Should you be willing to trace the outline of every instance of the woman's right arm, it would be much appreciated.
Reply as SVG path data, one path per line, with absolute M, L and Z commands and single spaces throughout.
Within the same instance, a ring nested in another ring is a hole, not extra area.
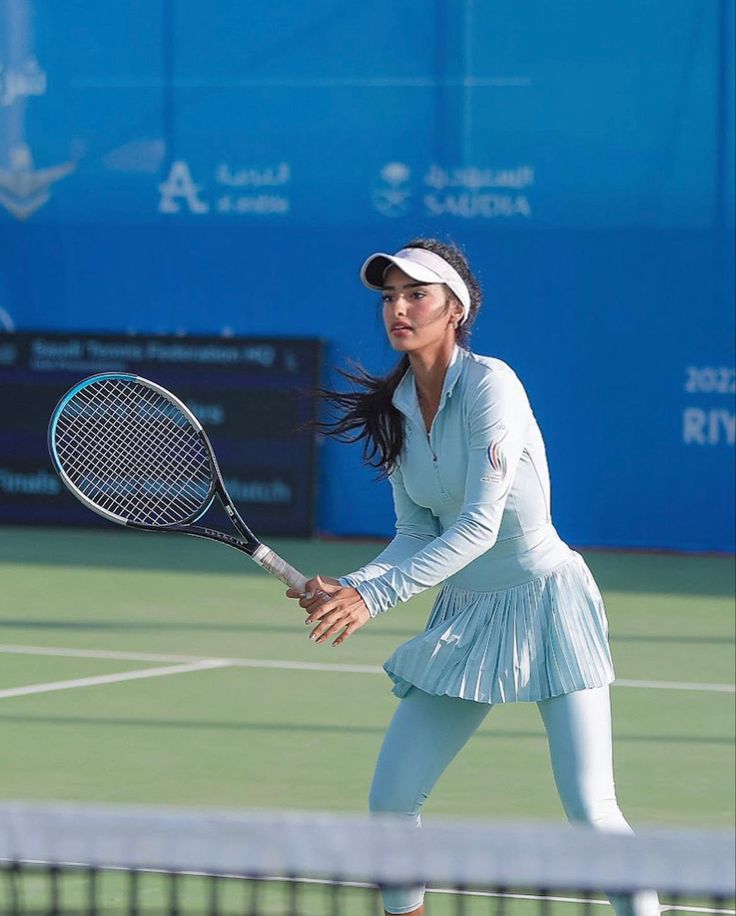
M 396 532 L 394 537 L 384 550 L 369 563 L 348 575 L 339 578 L 339 583 L 353 587 L 358 584 L 381 574 L 412 556 L 437 537 L 440 532 L 437 518 L 425 507 L 420 506 L 412 500 L 406 491 L 401 470 L 396 468 L 390 476 L 396 520 Z

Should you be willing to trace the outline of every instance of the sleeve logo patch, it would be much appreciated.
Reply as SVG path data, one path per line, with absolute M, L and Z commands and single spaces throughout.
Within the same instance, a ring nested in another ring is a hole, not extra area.
M 486 452 L 488 461 L 491 467 L 491 473 L 483 477 L 483 481 L 500 481 L 505 478 L 507 471 L 507 462 L 505 453 L 503 449 L 503 443 L 508 430 L 504 430 L 500 436 L 489 444 Z

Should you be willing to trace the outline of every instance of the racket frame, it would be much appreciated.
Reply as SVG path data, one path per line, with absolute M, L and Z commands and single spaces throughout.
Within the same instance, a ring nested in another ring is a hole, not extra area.
M 143 531 L 169 533 L 182 533 L 201 538 L 216 541 L 246 554 L 264 569 L 289 586 L 303 590 L 307 579 L 258 539 L 244 521 L 226 490 L 223 477 L 213 448 L 205 429 L 192 411 L 179 398 L 157 383 L 132 373 L 120 372 L 102 372 L 85 378 L 72 387 L 58 402 L 52 414 L 48 430 L 48 446 L 53 465 L 65 485 L 85 506 L 104 518 L 122 526 Z M 66 474 L 56 448 L 56 428 L 60 415 L 69 402 L 88 385 L 106 379 L 136 383 L 153 390 L 174 406 L 184 415 L 199 437 L 208 455 L 212 470 L 210 488 L 200 507 L 192 515 L 177 523 L 154 525 L 131 521 L 99 506 L 82 492 Z M 216 496 L 234 527 L 239 532 L 240 539 L 211 527 L 194 525 L 211 507 Z

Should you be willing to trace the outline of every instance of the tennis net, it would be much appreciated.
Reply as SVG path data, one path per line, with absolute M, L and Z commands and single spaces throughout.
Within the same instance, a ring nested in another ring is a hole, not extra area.
M 516 916 L 613 913 L 603 894 L 628 894 L 656 887 L 664 907 L 699 913 L 734 914 L 734 834 L 715 830 L 645 830 L 635 837 L 598 833 L 587 829 L 541 824 L 438 821 L 416 830 L 391 818 L 307 814 L 239 813 L 172 809 L 0 803 L 0 914 L 32 914 L 246 914 L 250 916 L 364 916 L 383 913 L 378 888 L 427 883 L 426 916 Z

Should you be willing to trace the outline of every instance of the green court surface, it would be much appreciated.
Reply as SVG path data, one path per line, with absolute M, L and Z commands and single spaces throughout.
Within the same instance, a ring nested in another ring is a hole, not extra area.
M 375 756 L 396 701 L 380 666 L 395 646 L 422 628 L 433 596 L 424 594 L 367 625 L 339 649 L 310 643 L 299 606 L 284 597 L 282 586 L 237 552 L 190 538 L 102 529 L 97 531 L 0 529 L 0 725 L 3 734 L 0 762 L 0 795 L 6 799 L 46 799 L 363 812 Z M 613 690 L 616 772 L 620 803 L 632 823 L 730 825 L 734 815 L 734 653 L 733 560 L 724 558 L 586 552 L 606 599 L 619 684 Z M 444 776 L 426 805 L 426 815 L 562 820 L 562 814 L 552 781 L 543 729 L 533 703 L 498 706 Z M 273 546 L 305 573 L 341 574 L 360 565 L 379 550 L 378 542 L 278 541 Z
M 182 914 L 255 914 L 259 916 L 363 916 L 376 916 L 381 913 L 374 889 L 353 882 L 334 885 L 327 882 L 304 883 L 285 881 L 252 882 L 240 879 L 220 879 L 215 883 L 202 876 L 181 876 L 176 881 L 176 912 Z M 587 916 L 584 906 L 585 900 L 575 896 L 550 895 L 541 910 L 539 897 L 509 889 L 502 894 L 489 892 L 438 888 L 428 889 L 425 906 L 427 916 L 487 916 L 498 911 L 499 898 L 503 897 L 503 916 L 572 916 Z M 88 886 L 85 874 L 65 875 L 55 900 L 44 877 L 27 874 L 17 884 L 18 897 L 24 901 L 34 900 L 34 913 L 77 916 L 88 911 Z M 127 875 L 108 872 L 96 877 L 95 899 L 98 912 L 126 916 L 129 912 L 130 889 Z M 138 913 L 170 913 L 171 889 L 169 876 L 149 874 L 139 877 L 136 890 Z M 3 913 L 15 913 L 10 895 L 3 896 L 3 883 L 0 879 L 0 906 Z M 726 913 L 726 909 L 701 909 L 697 912 Z M 605 902 L 603 898 L 595 895 L 591 898 L 596 904 Z M 213 886 L 216 894 L 217 909 L 212 905 Z
M 252 882 L 240 879 L 218 879 L 215 883 L 205 876 L 178 876 L 175 887 L 177 912 L 181 914 L 256 914 L 262 916 L 377 916 L 380 912 L 374 889 L 352 882 L 335 885 L 324 882 L 304 883 L 285 881 Z M 587 916 L 581 896 L 556 894 L 548 896 L 542 909 L 539 896 L 510 889 L 502 894 L 470 890 L 460 891 L 440 887 L 427 890 L 425 906 L 427 916 L 487 916 L 498 912 L 499 898 L 503 897 L 503 916 L 572 916 Z M 24 901 L 34 900 L 36 913 L 62 915 L 67 913 L 76 915 L 88 912 L 88 882 L 85 874 L 65 875 L 54 900 L 44 877 L 28 873 L 17 884 L 18 897 Z M 95 900 L 99 912 L 124 916 L 129 913 L 130 888 L 127 875 L 107 872 L 96 877 Z M 136 892 L 138 913 L 169 913 L 172 891 L 168 875 L 145 874 L 138 877 Z M 3 883 L 0 879 L 0 912 L 14 913 L 10 896 L 3 897 Z M 726 913 L 727 910 L 698 908 L 697 912 Z M 604 898 L 594 895 L 591 902 L 604 903 Z M 216 895 L 217 910 L 213 905 L 213 891 Z M 683 901 L 677 901 L 683 909 L 688 904 Z

